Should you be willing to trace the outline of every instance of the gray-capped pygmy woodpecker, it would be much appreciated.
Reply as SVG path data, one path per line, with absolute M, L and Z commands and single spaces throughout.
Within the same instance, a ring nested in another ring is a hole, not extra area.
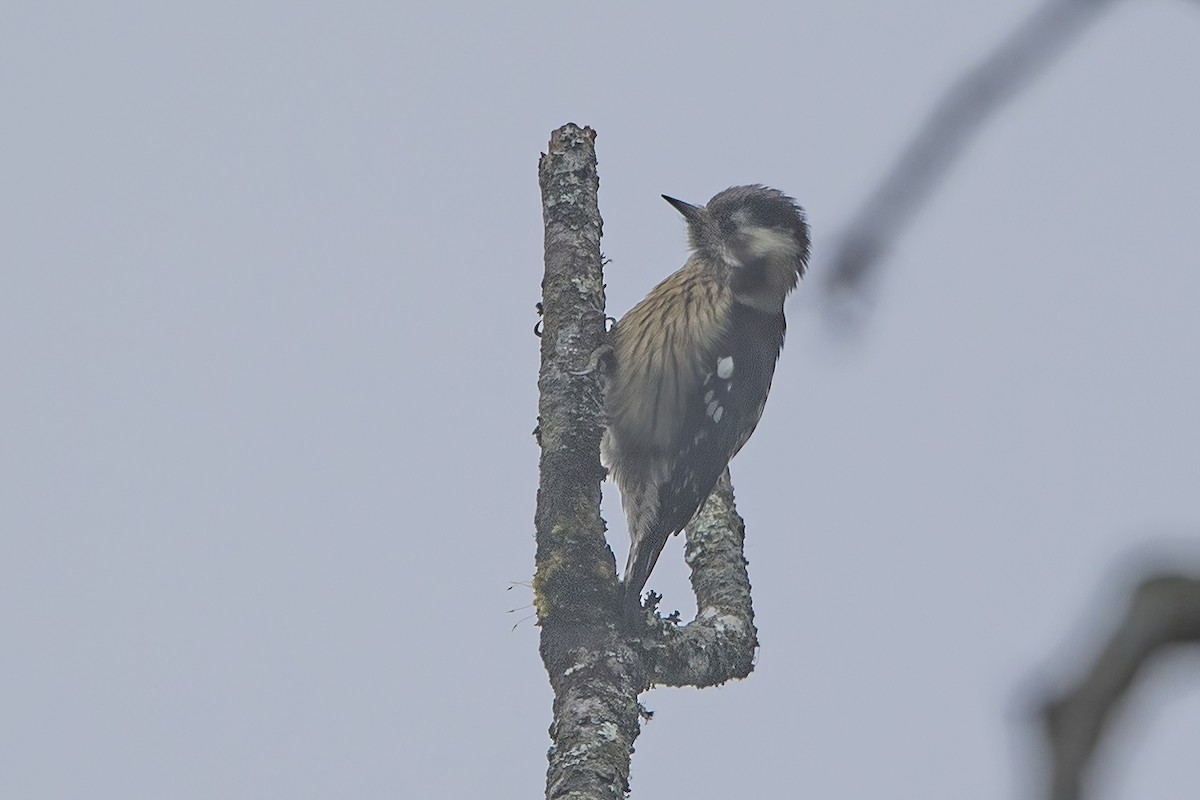
M 752 434 L 762 414 L 785 333 L 784 300 L 806 270 L 810 240 L 803 210 L 793 199 L 776 190 L 759 185 L 732 187 L 714 196 L 705 207 L 663 196 L 687 221 L 691 254 L 684 266 L 666 278 L 614 325 L 610 335 L 614 360 L 604 383 L 608 425 L 602 441 L 602 459 L 620 490 L 632 543 L 623 578 L 625 619 L 635 618 L 641 606 L 641 592 L 669 536 L 681 531 L 705 501 L 722 472 Z

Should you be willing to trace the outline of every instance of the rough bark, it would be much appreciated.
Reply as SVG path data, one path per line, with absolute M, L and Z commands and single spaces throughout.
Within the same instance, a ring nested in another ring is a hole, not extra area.
M 665 623 L 661 625 L 661 638 L 648 638 L 644 652 L 650 662 L 653 682 L 662 685 L 702 687 L 721 684 L 731 679 L 745 677 L 752 671 L 757 642 L 746 562 L 743 554 L 744 524 L 736 510 L 730 477 L 727 469 L 704 506 L 688 527 L 685 558 L 691 569 L 691 584 L 697 600 L 697 615 L 694 621 L 680 628 Z
M 645 680 L 630 648 L 620 646 L 613 620 L 617 609 L 618 588 L 615 561 L 605 539 L 599 508 L 603 473 L 597 452 L 604 421 L 598 371 L 589 368 L 590 357 L 604 342 L 604 293 L 599 243 L 602 225 L 597 203 L 598 184 L 593 130 L 569 125 L 555 131 L 539 166 L 545 228 L 545 263 L 539 404 L 540 480 L 535 521 L 537 536 L 535 602 L 541 629 L 541 652 L 555 695 L 546 798 L 622 798 L 627 790 L 630 754 L 639 729 L 637 695 Z

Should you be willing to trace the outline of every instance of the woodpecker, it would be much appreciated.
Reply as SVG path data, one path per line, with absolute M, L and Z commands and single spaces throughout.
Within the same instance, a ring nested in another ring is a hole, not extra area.
M 614 356 L 605 381 L 605 401 L 608 423 L 602 442 L 602 460 L 620 490 L 631 542 L 623 580 L 623 612 L 627 621 L 635 619 L 641 607 L 641 593 L 668 538 L 683 529 L 708 497 L 721 473 L 749 438 L 761 418 L 785 335 L 784 300 L 806 270 L 810 239 L 803 210 L 791 197 L 762 185 L 726 188 L 701 207 L 662 195 L 686 219 L 691 254 L 684 266 L 657 285 L 615 324 L 609 334 Z

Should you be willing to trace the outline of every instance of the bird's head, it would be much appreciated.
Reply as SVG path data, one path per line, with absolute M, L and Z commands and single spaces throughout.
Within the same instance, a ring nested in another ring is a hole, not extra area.
M 689 242 L 697 255 L 713 266 L 720 265 L 727 270 L 736 293 L 747 295 L 742 300 L 757 306 L 781 305 L 784 295 L 794 287 L 806 268 L 809 252 L 809 233 L 802 208 L 791 198 L 777 190 L 760 185 L 730 187 L 717 194 L 704 206 L 695 206 L 668 196 L 662 196 L 685 217 L 689 228 Z

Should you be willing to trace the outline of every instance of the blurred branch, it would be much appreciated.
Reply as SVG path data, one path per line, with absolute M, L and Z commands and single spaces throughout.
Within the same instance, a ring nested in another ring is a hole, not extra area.
M 1112 0 L 1047 0 L 978 64 L 965 73 L 943 95 L 878 186 L 855 215 L 835 246 L 825 284 L 833 320 L 844 325 L 860 325 L 870 282 L 881 258 L 930 197 L 985 122 L 1032 80 L 1083 31 L 1084 27 Z
M 735 509 L 727 471 L 688 531 L 687 555 L 700 614 L 683 628 L 648 611 L 646 628 L 631 636 L 618 624 L 620 588 L 599 512 L 603 470 L 599 462 L 599 443 L 604 424 L 600 371 L 594 357 L 605 342 L 603 266 L 599 246 L 601 229 L 594 131 L 569 124 L 554 132 L 538 167 L 545 227 L 545 275 L 543 281 L 538 439 L 541 448 L 540 477 L 535 518 L 537 546 L 534 594 L 541 633 L 540 650 L 555 695 L 546 798 L 623 800 L 628 791 L 631 755 L 644 711 L 637 698 L 653 684 L 708 686 L 750 674 L 757 642 L 742 546 L 744 526 Z
M 1200 643 L 1200 578 L 1169 574 L 1149 577 L 1136 589 L 1126 614 L 1090 669 L 1075 686 L 1061 696 L 1047 703 L 1042 712 L 1053 760 L 1051 782 L 1047 796 L 1053 800 L 1075 800 L 1080 797 L 1084 777 L 1092 755 L 1118 704 L 1125 697 L 1144 665 L 1164 647 L 1173 643 Z

